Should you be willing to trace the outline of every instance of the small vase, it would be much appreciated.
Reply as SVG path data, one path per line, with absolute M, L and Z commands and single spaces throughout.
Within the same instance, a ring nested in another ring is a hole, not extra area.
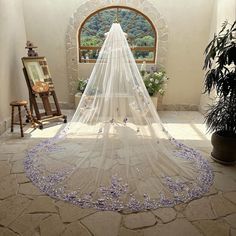
M 151 99 L 155 108 L 156 110 L 157 108 L 157 103 L 158 99 L 157 95 L 152 95 L 154 96 L 150 96 Z
M 79 92 L 74 95 L 75 109 L 77 108 L 81 99 L 82 95 L 82 94 L 83 93 Z

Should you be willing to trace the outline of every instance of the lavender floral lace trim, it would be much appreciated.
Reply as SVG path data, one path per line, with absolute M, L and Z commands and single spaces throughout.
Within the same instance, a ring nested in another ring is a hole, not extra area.
M 24 163 L 26 174 L 33 183 L 35 185 L 43 192 L 54 198 L 66 201 L 84 208 L 95 208 L 99 210 L 126 211 L 134 212 L 152 209 L 156 209 L 160 207 L 171 207 L 180 203 L 184 203 L 200 197 L 205 193 L 209 191 L 209 189 L 213 182 L 213 172 L 207 161 L 203 159 L 200 153 L 193 149 L 188 147 L 172 138 L 170 140 L 179 150 L 175 152 L 175 156 L 188 160 L 194 161 L 194 165 L 199 172 L 196 182 L 187 183 L 179 181 L 167 176 L 163 180 L 164 182 L 173 195 L 171 198 L 167 198 L 164 193 L 160 193 L 159 199 L 152 199 L 145 193 L 142 200 L 138 200 L 134 195 L 130 194 L 127 202 L 122 202 L 122 195 L 127 194 L 128 184 L 122 183 L 122 179 L 115 175 L 112 177 L 110 186 L 102 186 L 99 190 L 102 197 L 94 201 L 92 193 L 85 194 L 81 197 L 79 191 L 67 192 L 65 187 L 55 187 L 62 181 L 73 172 L 73 169 L 64 169 L 45 177 L 42 170 L 40 170 L 40 164 L 37 155 L 40 150 L 45 149 L 49 151 L 53 151 L 57 150 L 55 143 L 56 140 L 63 138 L 63 134 L 48 140 L 44 141 L 37 145 L 27 153 Z

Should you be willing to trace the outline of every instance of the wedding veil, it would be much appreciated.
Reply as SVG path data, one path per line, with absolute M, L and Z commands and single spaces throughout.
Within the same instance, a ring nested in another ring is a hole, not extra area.
M 119 23 L 114 23 L 111 28 L 104 42 L 84 93 L 73 117 L 63 131 L 53 138 L 42 142 L 29 151 L 25 160 L 25 168 L 27 175 L 40 190 L 55 198 L 67 201 L 84 208 L 89 207 L 101 210 L 132 211 L 140 211 L 171 206 L 200 197 L 208 190 L 213 180 L 213 175 L 209 164 L 197 151 L 184 145 L 171 137 L 163 126 L 146 89 L 123 31 Z

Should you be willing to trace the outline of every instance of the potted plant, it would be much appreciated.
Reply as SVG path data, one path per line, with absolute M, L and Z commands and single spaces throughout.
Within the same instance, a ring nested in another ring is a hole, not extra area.
M 162 96 L 164 95 L 166 89 L 166 85 L 168 78 L 166 75 L 167 74 L 163 71 L 158 71 L 160 72 L 145 72 L 144 77 L 143 75 L 143 80 L 146 88 L 156 108 L 156 105 L 157 107 L 158 94 Z
M 213 132 L 211 140 L 213 147 L 212 153 L 211 154 L 213 159 L 218 162 L 225 164 L 231 164 L 236 162 L 236 21 L 231 26 L 228 22 L 224 22 L 221 30 L 218 34 L 214 36 L 212 40 L 205 49 L 205 60 L 203 68 L 207 71 L 205 77 L 205 89 L 204 93 L 210 94 L 211 91 L 215 90 L 217 97 L 215 103 L 211 106 L 206 115 L 206 123 L 209 131 Z
M 160 72 L 146 73 L 143 78 L 144 82 L 145 85 L 148 92 L 150 96 L 154 96 L 158 93 L 164 96 L 166 83 L 168 79 L 165 72 L 161 71 Z

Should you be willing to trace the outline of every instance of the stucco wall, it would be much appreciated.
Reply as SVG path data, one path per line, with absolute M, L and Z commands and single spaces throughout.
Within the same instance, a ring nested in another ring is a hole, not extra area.
M 24 49 L 26 41 L 24 20 L 23 13 L 22 4 L 21 0 L 13 0 L 9 1 L 5 0 L 0 0 L 0 50 L 1 54 L 0 65 L 0 133 L 4 132 L 9 125 L 10 117 L 10 108 L 9 103 L 13 100 L 22 98 L 27 99 L 28 95 L 27 89 L 24 77 L 22 71 L 21 57 L 25 55 L 25 49 Z
M 231 24 L 236 18 L 236 1 L 234 0 L 217 0 L 217 5 L 216 9 L 217 13 L 216 22 L 216 28 L 218 32 L 221 28 L 222 23 L 226 20 L 228 20 Z
M 170 105 L 174 104 L 181 105 L 199 105 L 201 95 L 203 71 L 202 72 L 203 56 L 203 51 L 209 38 L 209 33 L 211 22 L 213 0 L 200 0 L 196 1 L 180 0 L 176 4 L 171 0 L 158 0 L 160 1 L 149 0 L 164 19 L 168 28 L 168 44 L 167 48 L 165 68 L 170 79 L 167 92 L 164 98 L 164 104 Z M 32 41 L 39 46 L 40 55 L 46 56 L 48 61 L 55 85 L 58 96 L 60 101 L 65 103 L 69 102 L 69 92 L 66 65 L 66 55 L 65 36 L 68 29 L 70 18 L 85 1 L 75 0 L 45 0 L 39 1 L 23 0 L 26 26 L 27 39 Z M 79 76 L 86 77 L 91 73 L 92 66 L 79 65 Z M 126 0 L 104 0 L 103 2 L 116 5 L 120 2 L 126 2 Z M 142 1 L 145 6 L 148 1 Z M 143 12 L 148 15 L 150 12 Z M 76 36 L 73 40 L 76 40 Z
M 183 104 L 199 106 L 202 83 L 203 71 L 202 72 L 203 58 L 203 51 L 208 40 L 210 27 L 210 23 L 212 11 L 213 1 L 210 0 L 206 1 L 202 0 L 196 1 L 181 0 L 174 2 L 170 0 L 160 1 L 154 1 L 156 4 L 161 14 L 165 16 L 169 31 L 168 36 L 169 34 L 166 70 L 170 79 L 167 92 L 164 98 L 164 104 Z
M 70 18 L 75 10 L 84 2 L 80 0 L 45 0 L 37 1 L 27 0 L 23 0 L 25 22 L 27 39 L 33 42 L 38 46 L 38 52 L 40 56 L 45 56 L 49 65 L 50 72 L 54 83 L 58 99 L 62 103 L 67 103 L 69 100 L 69 92 L 67 79 L 66 62 L 66 52 L 65 37 Z

